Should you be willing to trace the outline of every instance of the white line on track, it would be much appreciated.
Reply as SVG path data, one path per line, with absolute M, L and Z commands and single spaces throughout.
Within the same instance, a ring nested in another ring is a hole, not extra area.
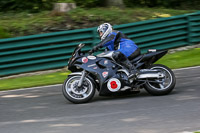
M 200 66 L 196 66 L 194 67 L 190 67 L 177 69 L 173 69 L 173 71 L 184 70 L 193 69 L 200 68 Z
M 10 92 L 14 92 L 18 91 L 29 90 L 41 88 L 46 88 L 51 87 L 62 86 L 62 84 L 55 84 L 55 85 L 41 86 L 37 87 L 25 88 L 13 90 L 1 91 L 0 90 L 0 95 L 1 93 Z M 173 71 L 185 70 L 190 69 L 200 68 L 200 66 L 195 66 L 197 67 L 190 67 L 177 69 L 173 69 Z
M 0 95 L 2 93 L 9 92 L 13 92 L 26 90 L 30 90 L 42 88 L 54 87 L 58 86 L 62 86 L 62 84 L 55 84 L 55 85 L 41 86 L 28 88 L 25 88 L 13 90 L 1 91 L 0 90 Z

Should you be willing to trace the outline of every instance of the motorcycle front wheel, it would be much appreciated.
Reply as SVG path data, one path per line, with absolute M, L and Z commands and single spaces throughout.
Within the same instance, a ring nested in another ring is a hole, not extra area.
M 157 96 L 161 95 L 165 95 L 170 93 L 174 88 L 176 83 L 176 79 L 174 74 L 172 70 L 169 68 L 163 65 L 159 64 L 155 64 L 148 68 L 154 70 L 157 70 L 161 72 L 165 75 L 164 78 L 160 79 L 147 79 L 147 81 L 145 85 L 144 86 L 145 90 L 150 94 L 153 95 L 157 95 Z
M 74 103 L 78 104 L 83 103 L 84 103 L 88 102 L 94 97 L 95 91 L 94 85 L 91 79 L 87 77 L 86 76 L 81 87 L 78 87 L 79 79 L 80 81 L 81 75 L 76 75 L 78 76 L 71 76 L 66 79 L 63 85 L 62 91 L 65 98 L 71 102 Z

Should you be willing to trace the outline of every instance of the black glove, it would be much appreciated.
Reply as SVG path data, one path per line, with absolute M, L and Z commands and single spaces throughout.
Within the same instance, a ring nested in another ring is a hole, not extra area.
M 92 56 L 93 51 L 91 50 L 88 52 L 90 56 L 91 54 Z
M 98 46 L 94 46 L 92 50 L 93 50 L 93 52 L 99 51 L 98 50 L 100 47 L 97 45 Z
M 97 45 L 98 46 L 94 46 L 89 52 L 89 54 L 91 54 L 97 51 L 99 51 L 97 50 L 101 47 Z

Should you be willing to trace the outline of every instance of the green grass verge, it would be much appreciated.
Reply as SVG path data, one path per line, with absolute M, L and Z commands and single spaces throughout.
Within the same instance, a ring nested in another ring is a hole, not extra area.
M 5 13 L 0 11 L 0 32 L 1 38 L 6 38 L 20 36 L 51 32 L 53 31 L 48 29 L 63 29 L 61 30 L 76 29 L 94 27 L 104 22 L 108 22 L 114 25 L 117 24 L 122 24 L 129 23 L 146 20 L 172 16 L 195 12 L 197 10 L 177 10 L 173 9 L 153 8 L 128 8 L 122 9 L 111 7 L 113 8 L 93 8 L 87 9 L 81 8 L 77 8 L 66 13 L 60 13 L 53 11 L 43 11 L 39 13 L 17 12 L 9 12 Z M 1 29 L 6 33 L 1 33 Z
M 58 84 L 63 83 L 67 76 L 70 72 L 69 71 L 65 72 L 61 72 L 63 71 L 59 72 L 58 72 L 47 74 L 38 75 L 21 77 L 16 78 L 4 79 L 0 80 L 0 90 L 8 90 L 20 88 L 24 88 L 31 87 L 47 85 Z M 194 66 L 200 66 L 200 48 L 196 48 L 190 50 L 177 52 L 172 54 L 168 54 L 158 61 L 156 64 L 163 64 L 171 68 L 171 69 L 187 67 Z
M 109 22 L 113 24 L 121 24 L 134 22 L 152 19 L 160 18 L 165 17 L 169 17 L 188 13 L 195 12 L 195 10 L 178 10 L 172 9 L 154 8 L 128 8 L 122 9 L 114 7 L 110 7 L 112 8 L 92 8 L 88 9 L 78 8 L 69 12 L 70 17 L 76 22 L 84 22 L 89 20 L 91 22 L 98 22 L 100 23 Z M 120 15 L 120 19 L 119 17 Z
M 34 13 L 22 12 L 18 13 L 10 12 L 6 13 L 0 12 L 0 26 L 5 30 L 8 32 L 9 30 L 9 34 L 13 36 L 11 37 L 20 36 L 35 34 L 39 34 L 45 32 L 45 28 L 53 27 L 57 27 L 55 26 L 58 25 L 65 19 L 65 15 L 62 13 L 56 13 L 58 14 L 48 11 L 44 11 L 39 13 Z M 8 38 L 8 36 L 4 37 L 7 38 Z
M 70 72 L 68 71 L 66 72 L 58 72 L 46 74 L 37 75 L 29 76 L 19 77 L 15 78 L 5 79 L 0 80 L 0 91 L 3 90 L 10 90 L 20 88 L 24 88 L 40 86 L 49 85 L 58 84 L 64 82 L 64 81 L 67 77 L 67 76 Z
M 187 67 L 194 66 L 199 66 L 200 64 L 200 48 L 197 48 L 193 49 L 189 49 L 191 50 L 177 52 L 173 54 L 168 54 L 162 58 L 158 61 L 155 63 L 159 64 L 163 64 L 171 68 L 172 69 Z

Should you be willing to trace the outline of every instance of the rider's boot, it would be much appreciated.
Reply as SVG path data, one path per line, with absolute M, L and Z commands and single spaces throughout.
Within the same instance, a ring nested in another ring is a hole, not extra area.
M 119 51 L 117 51 L 113 52 L 113 55 L 112 55 L 116 62 L 117 62 L 127 68 L 129 72 L 129 77 L 128 75 L 129 79 L 135 76 L 136 78 L 137 72 L 138 74 L 137 70 L 133 64 L 132 66 L 132 64 L 129 60 L 124 54 Z
M 138 72 L 138 71 L 132 63 L 127 59 L 128 60 L 123 61 L 122 63 L 129 71 L 129 76 L 128 77 L 129 79 L 137 76 Z

